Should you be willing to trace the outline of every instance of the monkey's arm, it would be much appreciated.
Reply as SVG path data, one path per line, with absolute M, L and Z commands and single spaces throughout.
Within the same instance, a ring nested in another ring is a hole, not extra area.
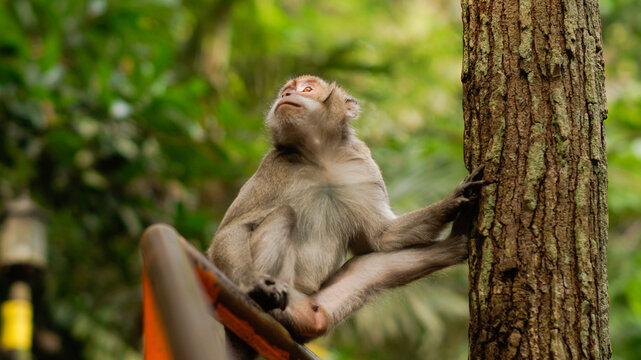
M 485 181 L 481 180 L 483 176 L 483 166 L 479 166 L 458 185 L 452 193 L 445 198 L 427 207 L 404 214 L 390 221 L 379 235 L 373 238 L 371 246 L 374 251 L 391 251 L 417 245 L 431 245 L 435 243 L 439 235 L 448 223 L 453 221 L 463 206 L 470 202 L 470 198 L 477 194 L 481 186 L 485 185 Z

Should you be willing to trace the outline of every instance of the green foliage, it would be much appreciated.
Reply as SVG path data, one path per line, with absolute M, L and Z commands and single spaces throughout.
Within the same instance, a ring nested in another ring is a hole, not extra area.
M 638 2 L 622 0 L 601 1 L 606 67 L 606 84 L 608 92 L 609 118 L 606 122 L 609 170 L 609 197 L 610 227 L 609 266 L 611 313 L 611 331 L 613 351 L 613 359 L 637 359 L 641 353 L 641 281 L 641 204 L 641 123 L 641 69 L 638 60 L 641 55 L 641 26 L 638 20 L 638 16 L 641 6 Z
M 461 32 L 458 2 L 445 0 L 380 2 L 371 0 L 306 2 L 298 0 L 188 0 L 181 2 L 174 0 L 18 0 L 0 2 L 0 202 L 4 203 L 27 190 L 49 213 L 50 264 L 47 279 L 47 302 L 53 326 L 76 341 L 84 358 L 137 358 L 140 354 L 140 260 L 136 242 L 144 227 L 159 220 L 171 223 L 204 250 L 223 213 L 244 180 L 251 174 L 270 144 L 261 120 L 277 87 L 291 75 L 311 73 L 335 79 L 361 101 L 363 115 L 353 124 L 370 146 L 385 175 L 395 211 L 404 212 L 439 198 L 463 177 L 461 96 L 460 92 Z M 617 359 L 636 358 L 641 334 L 640 269 L 641 159 L 641 95 L 639 5 L 635 1 L 611 0 L 602 2 L 610 118 L 607 122 L 609 153 L 611 230 L 610 263 L 613 349 Z M 335 357 L 386 358 L 465 358 L 466 290 L 463 266 L 436 280 L 421 282 L 366 309 L 344 324 L 328 341 Z

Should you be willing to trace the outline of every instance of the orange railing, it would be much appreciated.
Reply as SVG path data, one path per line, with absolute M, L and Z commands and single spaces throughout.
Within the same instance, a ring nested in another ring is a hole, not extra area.
M 215 318 L 267 359 L 318 359 L 310 350 L 294 341 L 286 329 L 263 311 L 243 293 L 195 248 L 185 240 L 170 225 L 159 224 L 148 227 L 141 239 L 141 249 L 144 263 L 143 276 L 143 324 L 144 356 L 146 360 L 193 359 L 225 359 L 225 353 L 221 333 L 214 323 Z

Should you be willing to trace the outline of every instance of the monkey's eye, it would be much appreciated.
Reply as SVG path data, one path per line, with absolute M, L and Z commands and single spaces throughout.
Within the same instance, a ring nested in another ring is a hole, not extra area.
M 309 92 L 313 90 L 312 87 L 308 86 L 306 87 L 301 91 L 304 92 Z

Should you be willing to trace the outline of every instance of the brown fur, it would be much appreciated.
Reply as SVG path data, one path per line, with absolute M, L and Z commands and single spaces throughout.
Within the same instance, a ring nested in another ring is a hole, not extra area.
M 354 136 L 349 120 L 358 116 L 358 102 L 337 85 L 312 76 L 302 76 L 287 82 L 282 88 L 265 121 L 272 134 L 274 147 L 264 158 L 255 174 L 248 180 L 228 210 L 208 252 L 210 259 L 245 291 L 288 328 L 297 339 L 304 339 L 322 335 L 380 291 L 407 283 L 434 271 L 463 261 L 467 255 L 467 234 L 474 214 L 461 212 L 470 201 L 468 192 L 474 193 L 482 184 L 482 169 L 478 169 L 462 183 L 445 199 L 430 206 L 397 217 L 391 210 L 383 178 L 366 145 Z M 437 241 L 438 236 L 448 223 L 456 219 L 454 228 L 448 239 Z M 357 256 L 345 264 L 349 249 Z

